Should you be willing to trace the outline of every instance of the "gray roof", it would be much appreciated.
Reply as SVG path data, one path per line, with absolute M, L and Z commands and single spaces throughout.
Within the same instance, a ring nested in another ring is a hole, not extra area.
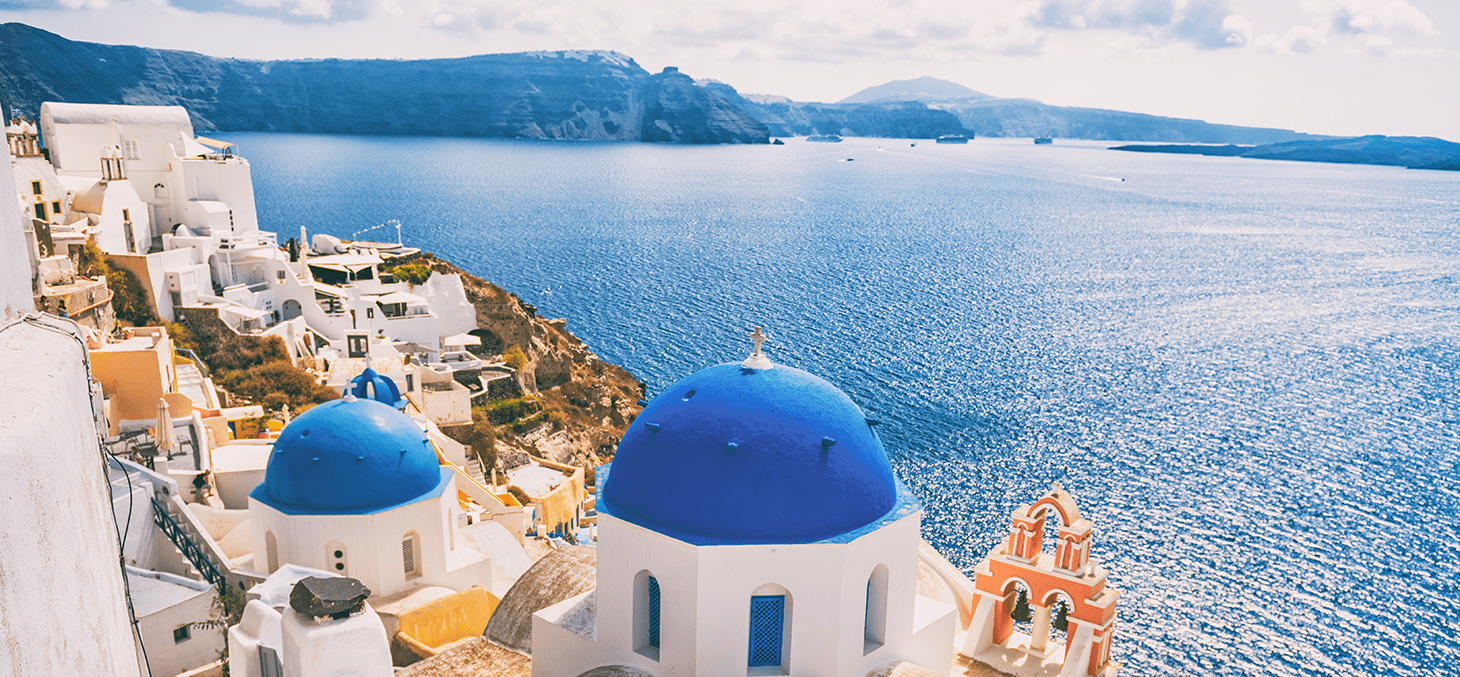
M 635 667 L 619 665 L 597 667 L 580 674 L 576 677 L 653 677 L 652 674 Z
M 596 549 L 581 546 L 561 545 L 528 568 L 500 601 L 484 633 L 489 640 L 509 649 L 530 655 L 532 615 L 542 609 L 596 588 Z

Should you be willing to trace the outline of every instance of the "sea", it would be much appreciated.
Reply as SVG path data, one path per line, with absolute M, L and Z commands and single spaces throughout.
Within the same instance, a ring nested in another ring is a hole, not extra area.
M 770 358 L 826 377 L 875 418 L 897 474 L 924 503 L 923 536 L 966 572 L 1006 535 L 1011 512 L 1061 482 L 1095 526 L 1093 551 L 1120 595 L 1113 657 L 1128 675 L 1460 675 L 1460 177 L 1460 173 L 1111 151 L 1108 143 L 983 139 L 959 146 L 912 140 L 848 138 L 844 143 L 698 147 L 652 144 L 241 133 L 226 135 L 252 164 L 260 223 L 285 238 L 307 231 L 348 237 L 395 218 L 405 244 L 434 252 L 560 318 L 600 356 L 627 368 L 656 393 L 697 369 L 746 357 L 752 328 L 764 326 Z M 392 240 L 392 226 L 361 237 Z

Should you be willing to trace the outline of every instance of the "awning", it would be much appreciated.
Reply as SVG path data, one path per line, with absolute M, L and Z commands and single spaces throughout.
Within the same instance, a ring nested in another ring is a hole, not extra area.
M 310 266 L 344 271 L 355 272 L 366 269 L 379 264 L 381 259 L 375 256 L 355 254 L 336 255 L 313 257 L 306 259 L 305 263 Z
M 442 340 L 444 345 L 451 346 L 466 346 L 470 345 L 477 346 L 481 345 L 481 340 L 479 337 L 464 333 L 446 337 Z
M 261 319 L 266 316 L 270 315 L 270 311 L 254 309 L 241 306 L 226 306 L 220 309 L 227 313 L 232 314 L 247 320 Z
M 234 144 L 205 137 L 198 136 L 194 140 L 201 144 L 221 151 L 230 147 L 234 146 Z
M 412 306 L 416 306 L 427 305 L 428 303 L 424 298 L 416 295 L 403 292 L 393 292 L 388 294 L 382 295 L 374 298 L 375 302 L 382 304 L 406 304 Z

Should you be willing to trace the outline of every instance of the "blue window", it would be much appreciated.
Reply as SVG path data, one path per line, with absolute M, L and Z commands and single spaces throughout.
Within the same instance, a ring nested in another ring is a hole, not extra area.
M 648 645 L 657 649 L 660 645 L 660 636 L 661 596 L 660 587 L 656 578 L 651 576 L 647 579 L 648 599 Z
M 782 665 L 782 644 L 784 623 L 785 595 L 751 596 L 749 632 L 749 653 L 748 666 L 753 667 L 773 667 Z

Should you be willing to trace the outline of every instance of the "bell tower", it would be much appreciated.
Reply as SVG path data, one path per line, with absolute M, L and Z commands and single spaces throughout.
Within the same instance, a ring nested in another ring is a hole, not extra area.
M 1009 673 L 1019 664 L 1026 674 L 1030 666 L 1039 665 L 1043 675 L 1066 677 L 1113 677 L 1120 665 L 1110 662 L 1110 644 L 1114 633 L 1116 604 L 1120 592 L 1106 587 L 1106 572 L 1091 555 L 1093 524 L 1081 516 L 1073 497 L 1057 482 L 1044 497 L 1012 512 L 1009 534 L 976 568 L 976 609 L 961 653 Z M 1052 516 L 1057 530 L 1053 552 L 1043 549 L 1044 536 Z M 1052 625 L 1065 633 L 1065 641 L 1050 644 L 1051 615 L 1057 606 L 1060 610 Z M 1016 630 L 1015 621 L 1030 622 L 1028 634 Z

